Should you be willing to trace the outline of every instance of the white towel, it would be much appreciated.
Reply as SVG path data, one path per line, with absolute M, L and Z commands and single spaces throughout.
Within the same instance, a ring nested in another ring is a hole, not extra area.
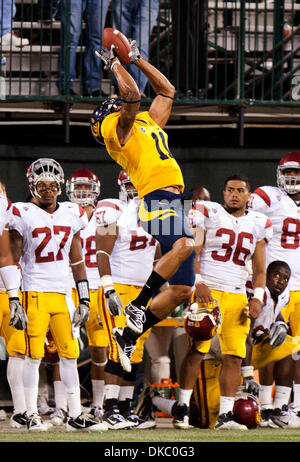
M 65 297 L 70 318 L 72 325 L 72 335 L 74 339 L 76 339 L 80 337 L 79 327 L 74 327 L 73 323 L 73 319 L 76 308 L 72 298 L 70 294 L 66 294 Z

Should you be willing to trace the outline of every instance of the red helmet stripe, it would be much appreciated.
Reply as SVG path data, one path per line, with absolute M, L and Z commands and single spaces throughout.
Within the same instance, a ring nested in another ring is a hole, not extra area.
M 263 199 L 267 206 L 268 204 L 269 208 L 271 204 L 271 200 L 270 198 L 265 191 L 260 188 L 257 188 L 254 192 L 254 194 L 256 194 Z

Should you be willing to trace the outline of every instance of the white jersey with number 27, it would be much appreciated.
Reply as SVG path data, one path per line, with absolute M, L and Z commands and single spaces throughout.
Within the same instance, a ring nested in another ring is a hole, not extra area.
M 22 280 L 22 291 L 48 292 L 67 293 L 72 289 L 72 281 L 70 277 L 69 254 L 72 241 L 74 234 L 86 227 L 88 221 L 87 216 L 83 208 L 76 204 L 69 202 L 63 202 L 58 204 L 58 208 L 51 214 L 34 204 L 29 202 L 24 203 L 14 203 L 11 208 L 9 227 L 17 231 L 23 237 L 23 245 L 21 262 Z

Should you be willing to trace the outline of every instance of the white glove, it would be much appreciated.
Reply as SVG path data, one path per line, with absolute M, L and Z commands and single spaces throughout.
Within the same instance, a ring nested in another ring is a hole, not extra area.
M 17 329 L 18 330 L 23 330 L 25 329 L 28 322 L 28 319 L 25 311 L 20 302 L 18 298 L 10 298 L 9 301 L 10 312 L 11 312 L 9 325 L 11 325 Z
M 78 327 L 83 325 L 88 321 L 89 317 L 89 302 L 86 300 L 81 300 L 74 314 L 72 323 L 74 327 Z
M 121 300 L 118 295 L 114 289 L 112 289 L 105 292 L 106 305 L 109 312 L 111 316 L 120 316 L 122 315 L 122 311 L 123 305 Z
M 199 210 L 195 209 L 191 209 L 188 213 L 188 220 L 190 227 L 194 228 L 203 227 L 204 223 L 204 215 Z
M 110 48 L 102 48 L 100 51 L 96 50 L 95 53 L 104 63 L 104 69 L 109 70 L 111 70 L 113 62 L 120 62 L 115 51 L 115 46 L 113 45 L 112 44 Z
M 269 332 L 269 342 L 273 349 L 274 348 L 284 343 L 285 340 L 287 335 L 288 329 L 288 328 L 287 324 L 283 321 L 276 321 L 272 326 Z
M 136 41 L 134 40 L 129 39 L 130 46 L 131 50 L 129 54 L 129 55 L 131 59 L 131 63 L 134 63 L 141 58 L 141 56 L 138 48 L 137 45 Z

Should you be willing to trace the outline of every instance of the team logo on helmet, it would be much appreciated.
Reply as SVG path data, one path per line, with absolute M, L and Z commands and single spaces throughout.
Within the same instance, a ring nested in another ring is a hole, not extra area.
M 27 170 L 26 177 L 29 189 L 32 195 L 33 196 L 37 196 L 36 187 L 38 182 L 42 181 L 47 182 L 56 182 L 59 188 L 58 195 L 62 194 L 61 193 L 61 188 L 64 181 L 64 173 L 62 168 L 58 162 L 53 159 L 49 158 L 40 158 L 35 161 L 31 164 Z
M 90 125 L 92 134 L 96 141 L 104 145 L 104 140 L 101 134 L 101 125 L 105 117 L 113 112 L 117 112 L 120 108 L 122 103 L 121 99 L 110 98 L 100 103 L 102 104 L 95 109 L 91 118 Z
M 286 175 L 284 174 L 285 170 L 290 169 L 296 169 L 300 171 L 300 152 L 290 152 L 280 160 L 280 162 L 277 168 L 277 184 L 280 189 L 283 190 L 289 194 L 297 194 L 300 190 L 300 176 Z
M 66 183 L 66 193 L 70 201 L 78 204 L 84 207 L 90 205 L 95 206 L 100 193 L 101 184 L 97 176 L 93 172 L 88 169 L 80 169 L 71 174 Z
M 119 199 L 125 201 L 129 199 L 133 199 L 133 198 L 138 196 L 138 192 L 133 186 L 132 188 L 132 183 L 129 176 L 127 172 L 123 169 L 124 170 L 121 170 L 118 176 L 119 195 Z M 128 187 L 131 186 L 130 188 Z
M 192 339 L 199 341 L 204 341 L 213 338 L 216 334 L 220 326 L 221 322 L 221 314 L 219 304 L 217 300 L 213 300 L 213 302 L 205 303 L 195 302 L 190 305 L 189 309 L 185 315 L 185 322 L 184 326 L 187 333 Z
M 241 390 L 237 392 L 235 399 L 233 410 L 233 413 L 236 421 L 241 424 L 247 426 L 248 429 L 255 429 L 259 424 L 261 416 L 260 415 L 260 410 L 259 403 L 257 398 L 251 394 Z

